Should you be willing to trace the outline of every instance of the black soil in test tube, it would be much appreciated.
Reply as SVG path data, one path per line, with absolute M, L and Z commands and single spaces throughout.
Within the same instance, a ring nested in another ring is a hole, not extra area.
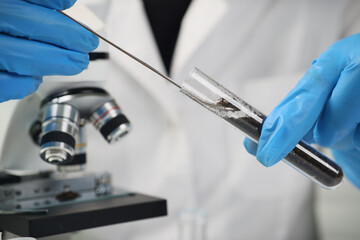
M 302 141 L 300 141 L 292 151 L 285 157 L 285 161 L 311 179 L 326 188 L 331 188 L 335 187 L 342 182 L 343 174 L 341 168 L 324 155 L 314 148 Z M 219 112 L 224 111 L 229 112 L 226 114 L 221 114 L 222 118 L 257 142 L 260 138 L 261 128 L 266 116 L 245 102 L 236 97 L 235 101 L 239 103 L 240 101 L 242 106 L 248 110 L 243 114 L 229 114 L 231 112 L 236 112 L 243 111 L 238 108 L 224 99 L 222 99 L 215 105 Z M 252 113 L 252 115 L 258 117 L 258 120 L 248 114 L 248 113 Z M 237 115 L 238 117 L 233 117 Z
M 194 69 L 189 76 L 183 83 L 181 87 L 181 92 L 222 118 L 256 142 L 260 139 L 261 128 L 266 116 L 206 75 L 197 69 Z M 343 179 L 343 172 L 339 166 L 314 148 L 302 141 L 300 141 L 296 146 L 283 160 L 316 183 L 327 189 L 332 189 L 339 185 Z

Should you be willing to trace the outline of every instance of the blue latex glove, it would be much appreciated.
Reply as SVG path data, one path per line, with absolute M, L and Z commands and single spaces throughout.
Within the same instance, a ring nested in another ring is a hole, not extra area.
M 98 44 L 98 38 L 84 29 L 76 23 L 54 10 L 62 10 L 71 7 L 77 0 L 0 0 L 0 102 L 6 101 L 12 99 L 19 99 L 36 91 L 39 85 L 42 81 L 42 76 L 51 75 L 72 75 L 77 74 L 86 68 L 89 62 L 89 58 L 88 53 L 96 48 Z
M 360 34 L 356 34 L 337 42 L 328 48 L 313 64 L 296 86 L 280 103 L 271 113 L 264 122 L 258 146 L 249 139 L 245 140 L 244 145 L 248 152 L 256 156 L 261 163 L 266 166 L 271 166 L 279 161 L 289 153 L 302 138 L 309 143 L 316 143 L 323 146 L 332 148 L 335 159 L 343 169 L 348 179 L 360 189 L 360 129 L 359 125 L 360 119 Z

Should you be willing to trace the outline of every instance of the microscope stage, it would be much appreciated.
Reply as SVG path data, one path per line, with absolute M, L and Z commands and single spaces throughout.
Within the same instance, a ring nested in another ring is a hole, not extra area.
M 0 172 L 0 230 L 12 233 L 22 237 L 31 237 L 38 238 L 114 224 L 162 216 L 167 215 L 167 207 L 166 200 L 159 198 L 137 193 L 127 190 L 113 187 L 111 183 L 111 175 L 107 173 L 96 174 L 83 172 L 76 173 L 61 173 L 46 171 L 40 172 L 14 175 L 14 173 Z M 48 212 L 42 215 L 27 212 L 27 214 L 21 214 L 21 211 L 38 211 L 45 208 Z
M 166 200 L 150 196 L 137 193 L 130 193 L 130 194 L 94 201 L 81 202 L 72 204 L 62 205 L 47 208 L 49 212 L 45 215 L 0 215 L 0 230 L 7 231 L 23 237 L 31 237 L 38 238 L 92 228 L 150 218 L 167 215 L 167 207 Z

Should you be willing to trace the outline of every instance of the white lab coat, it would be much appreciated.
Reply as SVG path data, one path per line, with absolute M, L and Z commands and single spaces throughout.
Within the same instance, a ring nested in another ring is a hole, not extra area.
M 164 80 L 114 49 L 110 49 L 111 59 L 110 78 L 106 88 L 116 99 L 133 125 L 133 132 L 114 145 L 108 145 L 93 128 L 88 127 L 88 169 L 100 171 L 104 170 L 112 172 L 116 185 L 168 199 L 168 217 L 111 226 L 84 231 L 74 235 L 74 239 L 86 239 L 167 240 L 178 239 L 181 222 L 179 216 L 183 212 L 193 212 L 197 216 L 205 216 L 207 240 L 256 239 L 278 240 L 317 239 L 313 211 L 312 183 L 282 162 L 271 168 L 262 167 L 242 146 L 243 136 L 229 125 L 183 95 L 175 88 Z M 312 61 L 332 43 L 338 39 L 357 31 L 360 7 L 358 1 L 310 0 L 193 0 L 183 20 L 173 61 L 171 77 L 180 84 L 192 68 L 196 66 L 246 101 L 267 114 L 276 104 L 295 84 L 303 72 L 311 65 Z M 114 0 L 111 6 L 107 22 L 109 39 L 164 72 L 164 68 L 140 0 Z
M 104 146 L 104 151 L 93 155 L 94 161 L 89 164 L 98 165 L 95 161 L 109 150 L 109 157 L 101 163 L 105 169 L 114 169 L 116 182 L 121 185 L 147 193 L 162 196 L 169 201 L 169 217 L 104 228 L 102 232 L 109 239 L 178 239 L 179 213 L 188 209 L 200 210 L 207 215 L 207 239 L 316 239 L 312 205 L 312 186 L 308 180 L 282 163 L 268 169 L 260 165 L 253 156 L 248 155 L 242 146 L 243 136 L 231 127 L 184 96 L 170 84 L 119 52 L 111 50 L 113 65 L 108 89 L 117 99 L 133 123 L 134 130 L 126 139 L 114 146 L 106 146 L 100 138 L 94 144 Z M 173 61 L 171 77 L 181 83 L 193 67 L 197 67 L 267 114 L 291 88 L 316 57 L 336 40 L 357 31 L 360 7 L 357 1 L 304 0 L 300 1 L 248 0 L 194 0 L 184 18 Z M 164 68 L 140 0 L 113 0 L 107 24 L 110 39 L 164 72 Z

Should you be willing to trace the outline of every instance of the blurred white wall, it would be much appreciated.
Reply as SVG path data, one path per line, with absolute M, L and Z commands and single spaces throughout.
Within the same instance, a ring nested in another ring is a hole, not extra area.
M 1 156 L 3 144 L 6 138 L 7 128 L 11 119 L 11 117 L 13 113 L 18 102 L 18 100 L 11 100 L 13 101 L 9 101 L 2 103 L 0 103 L 0 145 L 0 156 Z
M 322 240 L 353 240 L 360 239 L 360 190 L 354 187 L 350 182 L 346 181 L 343 185 L 334 190 L 326 190 L 316 186 L 316 205 L 315 209 L 318 222 L 319 233 Z

